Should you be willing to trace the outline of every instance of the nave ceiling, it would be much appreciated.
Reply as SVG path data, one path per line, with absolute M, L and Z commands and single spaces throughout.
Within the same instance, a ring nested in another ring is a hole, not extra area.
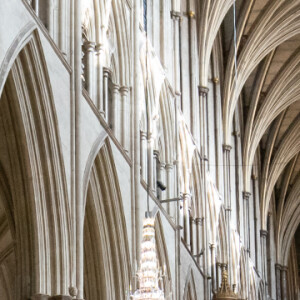
M 279 1 L 249 0 L 251 1 L 236 1 L 237 17 L 237 89 L 241 102 L 245 127 L 241 135 L 244 154 L 243 167 L 245 187 L 249 189 L 252 178 L 256 176 L 256 165 L 263 175 L 259 178 L 261 189 L 261 198 L 262 224 L 267 230 L 268 216 L 273 215 L 274 225 L 278 233 L 276 242 L 278 247 L 282 241 L 290 242 L 296 231 L 300 220 L 299 208 L 300 200 L 300 155 L 300 137 L 297 133 L 300 129 L 300 11 L 300 1 Z M 234 68 L 232 64 L 234 52 L 232 48 L 233 27 L 232 22 L 233 12 L 230 8 L 223 22 L 222 27 L 226 74 L 231 70 L 232 79 L 230 83 L 225 82 L 224 92 L 225 114 L 229 114 L 228 123 L 230 122 L 230 106 L 235 102 L 230 100 L 232 94 L 234 99 Z M 231 94 L 227 94 L 231 83 Z M 289 253 L 282 253 L 283 257 Z

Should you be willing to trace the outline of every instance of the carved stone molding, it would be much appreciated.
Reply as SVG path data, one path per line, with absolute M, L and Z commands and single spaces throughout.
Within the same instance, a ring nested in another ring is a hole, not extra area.
M 202 86 L 198 86 L 199 96 L 204 96 L 202 97 L 207 96 L 208 92 L 209 92 L 209 88 Z

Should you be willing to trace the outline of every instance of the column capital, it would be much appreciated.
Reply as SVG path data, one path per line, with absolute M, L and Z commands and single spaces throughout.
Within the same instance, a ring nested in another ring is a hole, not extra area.
M 192 224 L 196 224 L 196 219 L 192 216 L 190 216 L 190 220 Z
M 112 84 L 112 88 L 113 92 L 119 92 L 120 86 L 117 84 Z
M 196 224 L 202 226 L 204 221 L 204 217 L 199 217 L 201 218 L 195 218 Z
M 275 269 L 281 271 L 282 267 L 282 265 L 278 263 L 275 264 Z
M 189 198 L 190 199 L 191 198 L 191 194 L 189 193 L 183 193 L 183 198 Z
M 84 41 L 84 47 L 87 52 L 94 52 L 95 50 L 95 45 L 96 45 L 95 43 L 90 41 L 86 41 L 85 43 Z
M 226 151 L 231 152 L 229 151 L 233 148 L 232 147 L 231 145 L 223 144 L 223 151 L 225 152 Z
M 98 44 L 95 44 L 95 50 L 97 55 L 101 55 L 104 51 L 105 47 L 104 48 L 104 44 L 100 43 L 96 43 Z
M 110 68 L 106 67 L 103 67 L 103 76 L 108 77 L 110 75 L 111 75 L 112 72 Z
M 214 243 L 210 243 L 209 246 L 211 250 L 216 248 L 216 245 Z
M 251 193 L 246 191 L 243 191 L 242 195 L 243 193 L 243 199 L 247 201 L 248 201 L 251 195 Z
M 124 96 L 126 96 L 129 92 L 130 88 L 125 86 L 121 86 L 119 90 L 120 90 L 120 93 Z
M 166 167 L 165 165 L 166 170 L 170 170 L 173 169 L 173 163 L 166 163 Z
M 260 236 L 263 237 L 267 237 L 268 233 L 268 231 L 266 230 L 260 230 Z
M 199 97 L 200 96 L 207 96 L 208 92 L 209 92 L 209 88 L 204 86 L 198 86 Z
M 181 20 L 182 16 L 181 12 L 179 11 L 172 10 L 170 13 L 172 19 L 177 20 Z
M 147 137 L 147 132 L 140 130 L 140 134 L 142 139 L 146 139 Z
M 286 266 L 281 266 L 281 272 L 285 272 L 285 274 L 288 270 L 288 267 Z
M 164 162 L 160 162 L 160 169 L 162 170 L 166 168 L 166 164 Z
M 153 154 L 156 159 L 160 158 L 159 157 L 160 152 L 157 150 L 153 150 Z

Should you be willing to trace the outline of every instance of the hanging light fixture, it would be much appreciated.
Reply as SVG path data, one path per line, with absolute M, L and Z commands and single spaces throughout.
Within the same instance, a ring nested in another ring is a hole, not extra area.
M 228 277 L 227 266 L 226 264 L 222 264 L 221 269 L 222 267 L 222 279 L 221 286 L 218 291 L 213 297 L 213 300 L 234 300 L 238 299 L 238 297 L 236 293 L 231 288 L 228 282 Z
M 164 300 L 164 292 L 159 288 L 159 284 L 160 277 L 156 252 L 155 235 L 155 230 L 154 225 L 155 219 L 150 217 L 146 217 L 143 222 L 143 237 L 141 247 L 141 253 L 140 268 L 137 274 L 139 281 L 139 287 L 132 296 L 132 299 L 137 300 Z
M 151 180 L 149 170 L 149 155 L 148 153 L 147 164 L 148 174 L 147 197 L 147 209 L 146 216 L 143 221 L 143 227 L 141 249 L 141 253 L 140 266 L 137 275 L 139 283 L 139 287 L 134 293 L 131 298 L 135 300 L 164 300 L 164 293 L 159 287 L 159 282 L 161 279 L 161 275 L 159 271 L 159 266 L 156 252 L 155 233 L 155 219 L 150 212 L 149 207 L 149 185 Z M 147 1 L 145 0 L 143 1 L 144 13 L 144 29 L 146 33 L 146 115 L 148 112 L 147 106 L 148 102 L 148 51 L 147 28 Z M 149 137 L 149 120 L 147 116 L 147 137 Z

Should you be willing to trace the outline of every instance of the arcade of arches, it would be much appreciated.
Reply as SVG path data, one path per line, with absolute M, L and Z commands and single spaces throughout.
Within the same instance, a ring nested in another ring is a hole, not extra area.
M 237 300 L 299 300 L 300 236 L 300 0 L 0 0 L 0 299 L 65 300 L 127 300 L 139 286 L 138 274 L 141 254 L 142 228 L 148 199 L 150 210 L 155 212 L 155 234 L 159 287 L 167 300 L 204 300 L 220 299 L 222 283 Z

